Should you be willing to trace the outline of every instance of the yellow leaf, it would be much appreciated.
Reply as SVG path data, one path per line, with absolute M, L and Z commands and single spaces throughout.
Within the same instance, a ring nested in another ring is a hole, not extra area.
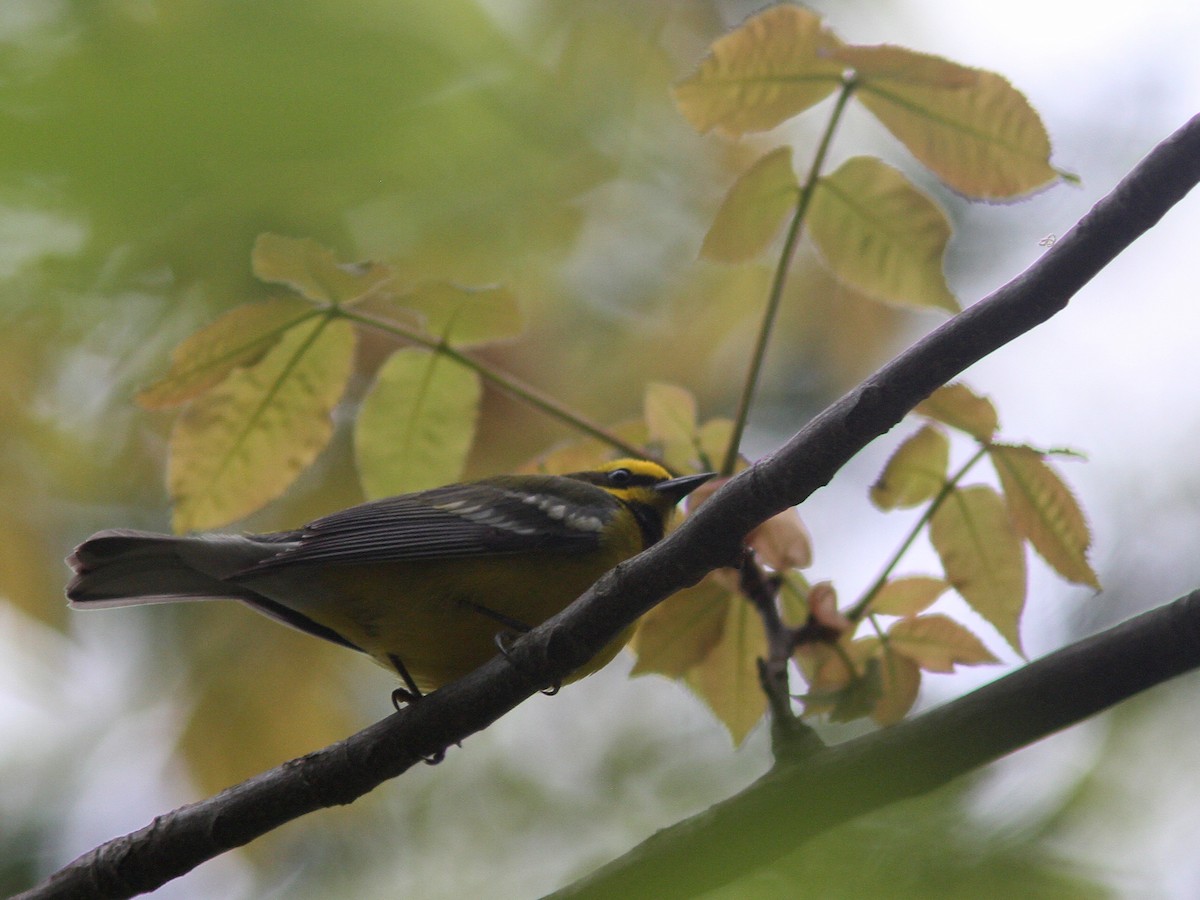
M 167 485 L 174 502 L 173 526 L 180 532 L 217 527 L 243 517 L 281 494 L 325 446 L 332 432 L 330 413 L 342 394 L 350 376 L 355 342 L 353 328 L 348 322 L 322 320 L 293 327 L 256 365 L 238 370 L 183 410 L 171 434 Z
M 376 498 L 429 488 L 459 480 L 474 437 L 482 391 L 478 374 L 436 353 L 414 348 L 404 348 L 393 353 L 381 368 L 356 420 L 354 435 L 355 457 L 360 478 L 367 498 Z
M 704 240 L 700 254 L 704 258 L 720 262 L 735 263 L 751 259 L 766 248 L 798 201 L 799 185 L 792 167 L 791 147 L 781 147 L 764 156 L 736 181 L 726 196 Z
M 978 637 L 957 622 L 943 615 L 934 614 L 901 619 L 893 623 L 888 632 L 890 646 L 928 671 L 948 673 L 954 670 L 955 665 L 976 665 L 999 662 Z
M 988 449 L 998 474 L 1012 521 L 1049 565 L 1067 580 L 1100 589 L 1099 579 L 1086 558 L 1091 541 L 1090 529 L 1074 495 L 1053 469 L 1046 463 L 1041 453 L 1027 446 L 993 445 Z
M 1019 622 L 1025 601 L 1026 573 L 1023 544 L 1014 530 L 1002 500 L 991 487 L 978 485 L 952 491 L 933 515 L 930 524 L 930 538 L 941 559 L 949 581 L 971 606 L 995 627 L 1017 652 L 1021 653 Z
M 696 398 L 687 390 L 678 386 L 662 383 L 652 383 L 646 386 L 644 397 L 644 413 L 649 441 L 661 447 L 663 459 L 669 468 L 678 472 L 691 470 L 696 464 L 697 424 Z
M 945 486 L 949 461 L 949 440 L 942 431 L 932 426 L 925 426 L 904 441 L 891 456 L 877 481 L 870 489 L 870 500 L 881 510 L 912 507 L 931 500 Z
M 938 307 L 955 313 L 960 306 L 946 283 L 942 264 L 952 229 L 942 210 L 897 170 L 874 158 L 856 156 L 818 182 L 809 215 L 810 236 L 828 267 L 839 281 L 878 299 L 911 307 Z
M 760 685 L 757 660 L 767 655 L 766 641 L 762 624 L 750 604 L 733 596 L 725 605 L 726 618 L 720 638 L 701 662 L 687 671 L 685 678 L 688 684 L 709 706 L 729 731 L 735 743 L 740 744 L 765 713 L 766 699 Z
M 940 421 L 951 427 L 961 430 L 984 442 L 989 441 L 999 427 L 997 411 L 989 399 L 976 394 L 964 383 L 954 383 L 940 388 L 915 408 L 914 412 Z
M 252 252 L 252 266 L 255 276 L 264 282 L 284 284 L 313 301 L 337 304 L 349 303 L 366 297 L 384 286 L 392 277 L 391 271 L 381 264 L 372 262 L 354 263 L 339 263 L 332 251 L 310 238 L 300 239 L 265 233 L 258 236 Z
M 816 14 L 794 5 L 780 5 L 761 12 L 712 44 L 711 53 L 695 73 L 675 86 L 674 95 L 680 110 L 696 129 L 703 133 L 715 127 L 733 137 L 749 131 L 766 131 L 822 100 L 839 87 L 845 65 L 832 59 L 830 54 L 841 45 Z
M 919 693 L 921 674 L 918 665 L 910 659 L 897 653 L 889 652 L 885 647 L 879 661 L 880 695 L 870 713 L 870 717 L 881 726 L 892 725 L 902 720 L 912 707 Z
M 630 645 L 638 658 L 631 674 L 659 673 L 674 678 L 680 678 L 706 658 L 721 638 L 727 619 L 727 606 L 740 600 L 713 577 L 707 577 L 696 585 L 674 594 L 640 619 Z
M 287 330 L 308 318 L 322 314 L 312 304 L 297 298 L 281 298 L 237 307 L 182 341 L 173 351 L 170 369 L 163 378 L 139 392 L 137 402 L 145 409 L 161 409 L 181 404 L 198 396 L 222 380 L 237 367 L 252 365 L 276 344 Z
M 913 616 L 930 606 L 950 587 L 949 583 L 942 579 L 925 576 L 912 576 L 893 579 L 885 583 L 870 604 L 870 612 L 883 615 L 906 616 Z
M 1043 123 L 1023 95 L 1001 76 L 993 72 L 961 66 L 941 58 L 893 46 L 839 48 L 837 58 L 856 69 L 859 85 L 855 96 L 927 167 L 951 188 L 967 196 L 982 199 L 1008 199 L 1029 193 L 1060 177 L 1049 162 L 1050 144 Z
M 517 299 L 508 289 L 500 287 L 468 288 L 444 282 L 431 282 L 420 287 L 415 291 L 398 297 L 395 304 L 416 312 L 423 318 L 427 333 L 457 348 L 512 338 L 520 334 L 525 326 Z

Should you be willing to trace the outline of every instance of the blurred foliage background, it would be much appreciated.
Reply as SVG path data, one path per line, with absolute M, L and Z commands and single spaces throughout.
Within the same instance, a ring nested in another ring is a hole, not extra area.
M 159 813 L 334 740 L 389 712 L 390 679 L 365 661 L 227 604 L 69 615 L 61 598 L 64 553 L 98 527 L 168 528 L 163 449 L 171 417 L 137 410 L 131 395 L 161 372 L 171 346 L 223 310 L 270 292 L 249 274 L 253 238 L 262 231 L 316 238 L 346 258 L 384 258 L 407 278 L 505 284 L 520 297 L 530 324 L 523 338 L 487 352 L 502 366 L 604 422 L 636 415 L 647 379 L 677 381 L 697 392 L 705 416 L 730 412 L 769 275 L 696 261 L 696 252 L 720 196 L 767 144 L 696 136 L 670 103 L 668 86 L 696 65 L 709 42 L 759 4 L 712 0 L 488 0 L 256 0 L 8 0 L 0 11 L 0 636 L 0 890 L 16 891 L 104 839 L 140 827 Z M 624 660 L 553 698 L 537 698 L 436 767 L 412 772 L 351 807 L 308 817 L 161 890 L 161 897 L 529 896 L 568 881 L 649 833 L 738 789 L 770 764 L 764 734 L 734 753 L 722 728 L 683 690 L 656 677 L 628 681 Z M 1174 849 L 1197 815 L 1172 797 L 1188 795 L 1195 703 L 1178 684 L 1004 762 L 975 781 L 843 829 L 728 896 L 964 896 L 1089 896 L 1151 887 L 1155 896 L 1191 896 L 1200 868 Z M 1195 292 L 1170 265 L 1188 230 L 1170 222 L 1149 238 L 1161 256 L 1131 256 L 1096 285 L 1100 296 L 971 375 L 1021 437 L 1080 445 L 1094 460 L 1075 480 L 1095 520 L 1104 598 L 1034 579 L 1026 643 L 1033 654 L 1195 585 L 1200 572 L 1182 536 L 1195 527 L 1200 486 L 1181 456 L 1200 420 L 1176 389 L 1198 376 L 1183 297 Z M 1060 148 L 1055 162 L 1084 176 L 1083 190 L 1062 188 L 1008 209 L 971 208 L 929 183 L 960 229 L 949 260 L 952 285 L 966 303 L 1018 271 L 1190 110 L 1200 93 L 1185 71 L 1184 28 L 1084 33 L 1075 51 L 999 25 L 1035 10 L 1018 3 L 990 22 L 950 3 L 817 3 L 849 40 L 898 42 L 999 70 L 1032 95 Z M 801 260 L 776 340 L 748 449 L 763 452 L 938 318 L 899 312 L 835 288 L 813 260 Z M 866 582 L 903 524 L 876 523 L 864 494 L 892 443 L 864 454 L 804 512 L 816 536 L 819 576 Z M 502 396 L 487 394 L 470 476 L 511 469 L 569 434 Z M 250 531 L 288 527 L 359 500 L 345 433 L 285 498 L 243 524 Z M 880 131 L 850 121 L 838 146 L 908 163 Z M 994 670 L 942 681 L 924 702 L 959 693 Z M 1161 25 L 1177 13 L 1166 2 L 1144 17 Z M 1095 55 L 1120 37 L 1128 56 Z M 787 137 L 806 147 L 806 118 Z M 1146 758 L 1168 743 L 1179 755 Z

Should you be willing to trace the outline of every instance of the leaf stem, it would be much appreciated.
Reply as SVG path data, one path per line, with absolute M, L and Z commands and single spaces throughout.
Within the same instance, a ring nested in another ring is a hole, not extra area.
M 849 75 L 842 79 L 842 88 L 815 154 L 805 182 L 800 192 L 795 212 L 790 222 L 771 284 L 767 302 L 734 421 L 734 427 L 720 471 L 725 477 L 733 474 L 750 409 L 756 392 L 767 348 L 782 299 L 788 273 L 799 242 L 803 224 L 834 134 L 847 104 L 858 84 L 853 76 Z
M 844 614 L 853 622 L 858 622 L 869 610 L 870 604 L 882 588 L 903 556 L 911 546 L 920 532 L 928 523 L 937 510 L 974 465 L 988 452 L 988 445 L 982 443 L 979 448 L 943 485 L 928 507 L 917 521 L 876 580 L 858 602 Z
M 572 411 L 558 401 L 513 377 L 499 371 L 451 346 L 444 341 L 392 322 L 358 311 L 339 306 L 330 308 L 330 314 L 405 339 L 439 354 L 450 360 L 475 372 L 487 382 L 554 419 L 627 455 L 644 458 L 647 454 L 645 449 L 629 443 L 602 426 Z

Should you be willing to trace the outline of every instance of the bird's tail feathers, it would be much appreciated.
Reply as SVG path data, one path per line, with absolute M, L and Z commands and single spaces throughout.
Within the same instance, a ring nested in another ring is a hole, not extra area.
M 99 532 L 77 547 L 67 561 L 76 574 L 65 591 L 72 607 L 90 609 L 187 600 L 220 599 L 246 599 L 246 591 L 222 579 L 259 562 L 282 549 L 279 545 L 238 535 L 207 535 L 183 537 L 124 529 L 111 529 Z

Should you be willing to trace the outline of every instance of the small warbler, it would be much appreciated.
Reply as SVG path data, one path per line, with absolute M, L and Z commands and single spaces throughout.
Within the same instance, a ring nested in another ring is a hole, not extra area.
M 67 560 L 76 574 L 65 591 L 72 607 L 82 609 L 206 599 L 236 599 L 270 617 L 308 633 L 366 653 L 405 681 L 395 697 L 412 700 L 477 668 L 495 655 L 498 630 L 527 631 L 563 609 L 605 572 L 662 538 L 675 505 L 712 474 L 676 477 L 654 462 L 624 458 L 589 471 L 565 475 L 512 475 L 446 486 L 360 504 L 317 520 L 298 530 L 258 535 L 211 533 L 175 536 L 121 529 L 102 530 L 81 544 Z M 580 677 L 608 663 L 628 639 L 629 628 L 572 678 Z

